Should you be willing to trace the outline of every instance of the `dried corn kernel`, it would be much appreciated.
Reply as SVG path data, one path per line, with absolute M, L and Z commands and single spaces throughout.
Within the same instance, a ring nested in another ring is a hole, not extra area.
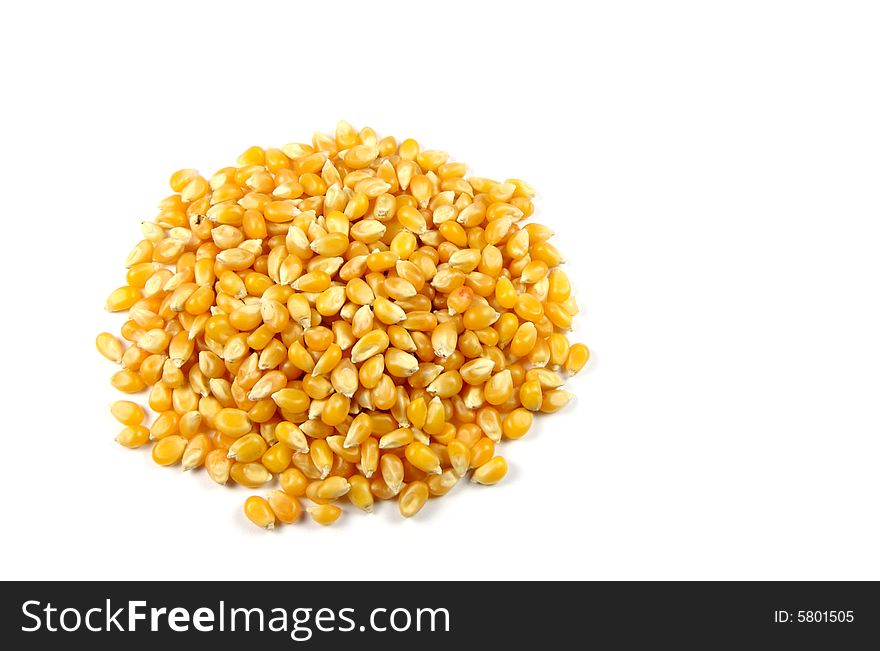
M 310 507 L 307 509 L 315 522 L 324 526 L 329 525 L 338 520 L 342 513 L 342 510 L 337 506 L 330 504 L 324 504 Z
M 244 502 L 244 512 L 247 518 L 257 526 L 263 529 L 270 530 L 274 528 L 276 519 L 275 513 L 266 499 L 258 496 L 251 496 Z

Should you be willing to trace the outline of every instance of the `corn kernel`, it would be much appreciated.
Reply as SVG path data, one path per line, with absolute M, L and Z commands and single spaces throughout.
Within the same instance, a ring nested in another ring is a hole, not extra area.
M 258 496 L 251 496 L 244 502 L 244 512 L 247 518 L 257 526 L 262 529 L 270 530 L 274 528 L 276 519 L 275 513 L 266 499 Z

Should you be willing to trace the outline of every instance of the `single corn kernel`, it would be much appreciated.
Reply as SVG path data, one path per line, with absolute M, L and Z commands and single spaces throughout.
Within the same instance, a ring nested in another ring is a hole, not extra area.
M 111 404 L 110 409 L 111 413 L 118 421 L 124 425 L 131 427 L 143 424 L 145 416 L 144 410 L 140 406 L 133 402 L 125 400 L 119 400 Z
M 555 389 L 544 393 L 541 408 L 542 413 L 554 413 L 569 403 L 573 399 L 573 394 L 563 390 Z
M 484 395 L 487 402 L 492 405 L 500 405 L 507 401 L 513 393 L 513 383 L 511 374 L 509 370 L 504 370 L 492 376 L 486 383 L 484 389 Z
M 227 457 L 241 463 L 248 463 L 259 460 L 267 450 L 267 444 L 260 434 L 250 433 L 239 438 L 228 448 Z
M 374 499 L 370 487 L 368 479 L 361 474 L 356 474 L 348 478 L 350 489 L 347 494 L 350 502 L 355 506 L 367 512 L 372 512 L 374 503 Z
M 165 466 L 176 464 L 181 458 L 184 452 L 188 442 L 184 437 L 174 434 L 158 440 L 154 445 L 152 451 L 152 458 L 157 464 Z
M 583 344 L 578 343 L 571 346 L 567 357 L 564 363 L 564 367 L 567 373 L 574 374 L 580 371 L 587 363 L 590 357 L 590 350 Z
M 348 493 L 351 487 L 348 482 L 344 477 L 336 476 L 332 476 L 318 482 L 315 494 L 319 499 L 334 500 Z
M 204 463 L 205 468 L 210 478 L 217 483 L 221 485 L 225 485 L 230 477 L 230 471 L 234 462 L 226 456 L 227 453 L 225 449 L 214 449 L 207 454 Z
M 125 447 L 132 448 L 136 448 L 146 444 L 149 440 L 149 429 L 142 425 L 133 425 L 125 428 L 116 436 L 116 441 Z
M 299 497 L 304 496 L 308 485 L 308 479 L 299 468 L 288 468 L 279 474 L 279 482 L 283 491 L 292 497 Z
M 429 474 L 438 474 L 442 471 L 439 457 L 429 446 L 416 440 L 406 445 L 405 452 L 406 459 L 415 467 Z
M 400 493 L 398 499 L 398 505 L 401 515 L 405 517 L 411 517 L 420 511 L 426 503 L 429 496 L 429 492 L 428 485 L 422 481 L 415 481 L 408 484 Z
M 136 393 L 145 389 L 146 385 L 140 376 L 133 370 L 125 369 L 117 372 L 111 378 L 111 385 L 118 390 L 124 393 Z
M 250 432 L 252 427 L 251 422 L 246 412 L 241 409 L 233 408 L 223 408 L 215 415 L 214 422 L 216 429 L 225 435 L 233 437 L 240 437 Z
M 315 522 L 321 525 L 326 526 L 331 524 L 338 520 L 342 513 L 342 510 L 337 506 L 330 504 L 322 504 L 324 505 L 319 505 L 308 507 L 308 511 Z
M 208 454 L 212 451 L 213 445 L 209 437 L 205 434 L 199 434 L 192 437 L 188 442 L 181 459 L 182 467 L 185 472 L 195 468 L 199 467 L 205 463 Z
M 257 462 L 247 463 L 243 463 L 233 462 L 229 472 L 230 477 L 238 484 L 251 488 L 256 488 L 268 482 L 272 479 L 271 473 L 261 464 Z
M 300 517 L 302 513 L 302 507 L 297 497 L 292 496 L 285 491 L 274 490 L 270 492 L 267 497 L 267 501 L 276 519 L 281 522 L 287 524 L 291 524 L 297 521 Z
M 246 499 L 243 507 L 246 517 L 259 528 L 267 530 L 274 529 L 276 518 L 275 513 L 266 499 L 259 496 L 251 496 Z
M 105 307 L 108 311 L 120 311 L 130 309 L 141 297 L 141 292 L 135 287 L 127 285 L 118 288 L 111 293 L 106 300 Z
M 510 439 L 516 439 L 521 438 L 528 432 L 532 425 L 533 417 L 532 412 L 524 408 L 516 408 L 504 417 L 502 426 L 503 434 Z
M 530 411 L 539 411 L 543 400 L 541 383 L 536 379 L 523 382 L 519 389 L 519 397 L 521 405 L 526 409 Z
M 96 348 L 105 358 L 113 362 L 118 363 L 122 361 L 124 350 L 122 345 L 116 337 L 109 333 L 104 332 L 98 335 L 96 339 Z
M 496 456 L 479 467 L 474 472 L 471 481 L 477 483 L 487 485 L 491 485 L 500 481 L 507 473 L 507 464 L 505 459 L 500 456 Z
M 454 439 L 447 444 L 447 452 L 452 469 L 458 477 L 464 476 L 470 466 L 470 448 L 464 442 Z

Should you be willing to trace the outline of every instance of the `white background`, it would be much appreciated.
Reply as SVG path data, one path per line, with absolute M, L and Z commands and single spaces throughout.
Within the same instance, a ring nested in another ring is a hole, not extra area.
M 871 2 L 498 3 L 251 2 L 17 3 L 7 6 L 0 30 L 3 209 L 2 424 L 2 578 L 515 579 L 879 579 L 880 335 L 878 198 L 880 194 L 880 22 Z M 105 295 L 124 280 L 123 260 L 176 168 L 193 166 L 208 174 L 252 144 L 276 146 L 333 128 L 339 118 L 450 152 L 482 176 L 526 178 L 539 189 L 538 217 L 556 230 L 582 308 L 575 334 L 595 351 L 591 368 L 572 383 L 577 402 L 504 450 L 513 468 L 505 483 L 493 488 L 463 486 L 404 522 L 391 504 L 373 516 L 350 512 L 331 529 L 308 522 L 265 535 L 244 520 L 240 506 L 249 490 L 217 488 L 203 474 L 156 467 L 147 453 L 126 451 L 112 441 L 119 428 L 109 415 L 111 365 L 94 352 L 95 333 L 122 323 L 102 310 Z

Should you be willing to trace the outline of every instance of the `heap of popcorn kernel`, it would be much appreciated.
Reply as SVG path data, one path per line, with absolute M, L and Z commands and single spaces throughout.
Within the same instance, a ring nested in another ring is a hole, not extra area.
M 571 401 L 563 381 L 586 365 L 590 353 L 584 344 L 570 344 L 565 334 L 578 310 L 549 227 L 524 221 L 533 213 L 533 188 L 519 179 L 465 178 L 467 166 L 409 139 L 400 142 L 340 121 L 334 137 L 316 132 L 311 143 L 245 150 L 236 163 L 206 178 L 193 169 L 178 170 L 169 179 L 173 194 L 160 202 L 158 217 L 141 225 L 144 237 L 127 256 L 126 284 L 111 293 L 105 306 L 112 311 L 129 310 L 119 338 L 105 332 L 97 336 L 98 351 L 123 367 L 112 376 L 111 385 L 127 394 L 149 390 L 147 402 L 155 415 L 148 428 L 144 408 L 129 400 L 115 401 L 110 411 L 125 426 L 116 441 L 132 449 L 150 443 L 156 464 L 200 468 L 219 485 L 230 480 L 249 488 L 268 487 L 277 476 L 279 489 L 245 500 L 244 514 L 262 529 L 296 521 L 302 515 L 301 497 L 315 504 L 307 509 L 316 523 L 331 524 L 342 514 L 335 502 L 342 498 L 369 512 L 375 500 L 397 500 L 401 515 L 414 516 L 430 498 L 445 495 L 464 475 L 481 484 L 494 484 L 506 476 L 507 462 L 494 450 L 501 439 L 519 439 L 530 430 L 535 412 L 553 413 Z

